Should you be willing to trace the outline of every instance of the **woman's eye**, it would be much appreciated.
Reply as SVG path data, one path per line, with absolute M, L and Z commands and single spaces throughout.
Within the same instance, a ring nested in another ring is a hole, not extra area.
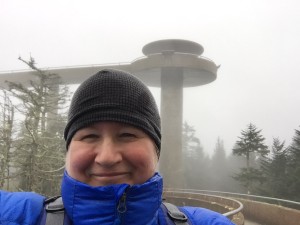
M 98 135 L 94 134 L 87 134 L 89 135 L 85 135 L 80 139 L 83 140 L 91 140 L 99 138 L 98 137 Z
M 119 136 L 121 137 L 126 138 L 136 138 L 137 136 L 133 133 L 123 133 Z

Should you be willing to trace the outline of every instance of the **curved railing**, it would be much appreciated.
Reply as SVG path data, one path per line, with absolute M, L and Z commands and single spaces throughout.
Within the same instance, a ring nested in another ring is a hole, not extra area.
M 257 222 L 258 224 L 275 225 L 280 225 L 284 224 L 289 225 L 298 225 L 300 220 L 300 202 L 269 197 L 252 195 L 236 193 L 216 191 L 206 190 L 182 189 L 167 189 L 166 192 L 173 192 L 180 193 L 183 197 L 185 193 L 187 197 L 191 193 L 193 193 L 193 196 L 197 198 L 197 195 L 210 196 L 218 196 L 220 203 L 223 198 L 228 198 L 232 200 L 236 200 L 243 205 L 243 209 L 239 209 L 236 207 L 230 212 L 226 213 L 234 216 L 229 218 L 236 224 L 244 224 L 245 220 L 246 219 Z M 214 210 L 221 212 L 222 208 L 221 210 Z M 213 200 L 210 202 L 213 203 Z
M 254 195 L 245 194 L 228 192 L 215 191 L 207 190 L 184 189 L 183 189 L 167 189 L 170 190 L 174 190 L 184 192 L 190 192 L 207 194 L 211 194 L 219 196 L 234 198 L 238 198 L 261 202 L 278 205 L 281 206 L 290 208 L 300 210 L 300 202 L 293 201 L 284 199 L 280 199 L 271 197 L 260 196 Z
M 164 189 L 164 196 L 167 200 L 172 202 L 173 204 L 182 205 L 186 205 L 197 206 L 211 209 L 217 211 L 221 213 L 225 216 L 229 218 L 237 224 L 244 224 L 244 217 L 241 212 L 243 208 L 243 204 L 238 200 L 227 197 L 220 196 L 216 195 L 200 193 L 195 190 L 194 191 L 183 189 Z
M 197 190 L 178 189 L 174 189 L 170 190 L 171 189 L 165 189 L 164 192 L 166 193 L 170 193 L 175 194 L 175 195 L 179 193 L 192 194 L 203 195 L 217 199 L 218 198 L 222 197 L 222 200 L 225 200 L 233 202 L 238 206 L 234 209 L 230 211 L 223 213 L 223 215 L 229 217 L 234 215 L 242 211 L 243 207 L 243 205 L 240 201 L 233 199 L 217 195 L 205 194 L 204 194 L 197 192 Z

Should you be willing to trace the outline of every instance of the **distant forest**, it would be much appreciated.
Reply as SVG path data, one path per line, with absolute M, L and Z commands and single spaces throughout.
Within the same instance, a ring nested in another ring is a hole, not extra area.
M 221 138 L 217 139 L 213 155 L 210 159 L 204 152 L 198 138 L 194 136 L 195 132 L 192 126 L 185 123 L 183 127 L 184 149 L 185 152 L 184 157 L 186 184 L 185 188 L 240 193 L 265 196 L 296 201 L 300 202 L 300 130 L 295 130 L 292 144 L 288 146 L 278 138 L 273 138 L 273 145 L 269 147 L 264 144 L 265 139 L 261 134 L 261 130 L 259 130 L 251 122 L 245 129 L 241 131 L 241 134 L 232 150 L 232 154 L 226 157 L 224 146 Z
M 70 100 L 70 92 L 67 85 L 62 85 L 59 75 L 38 69 L 33 58 L 28 61 L 19 58 L 33 70 L 33 79 L 26 84 L 6 82 L 1 89 L 0 100 L 0 189 L 12 191 L 33 191 L 49 196 L 60 195 L 60 182 L 64 168 L 65 147 L 63 132 L 66 121 L 66 108 Z M 250 122 L 246 128 L 241 128 L 241 132 L 230 155 L 226 156 L 222 138 L 217 139 L 213 155 L 210 157 L 204 153 L 200 139 L 195 136 L 196 130 L 185 121 L 183 127 L 183 152 L 182 156 L 185 174 L 184 188 L 189 189 L 211 190 L 227 192 L 243 193 L 255 195 L 260 195 L 291 200 L 300 202 L 300 130 L 295 130 L 292 145 L 286 146 L 284 141 L 274 137 L 272 146 L 266 146 L 260 129 Z

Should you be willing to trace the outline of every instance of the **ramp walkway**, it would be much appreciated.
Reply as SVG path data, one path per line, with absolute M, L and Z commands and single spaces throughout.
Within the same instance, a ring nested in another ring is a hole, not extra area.
M 263 225 L 246 219 L 244 221 L 244 225 Z
M 296 202 L 287 200 L 272 198 L 268 197 L 234 193 L 203 190 L 181 189 L 166 189 L 164 193 L 168 200 L 178 205 L 187 205 L 203 207 L 219 212 L 231 219 L 236 225 L 300 225 L 300 202 Z

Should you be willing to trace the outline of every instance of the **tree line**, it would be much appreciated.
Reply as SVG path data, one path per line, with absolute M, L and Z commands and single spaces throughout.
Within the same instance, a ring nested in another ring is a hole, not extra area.
M 205 155 L 199 140 L 195 135 L 195 130 L 185 122 L 183 129 L 183 135 L 184 151 L 183 155 L 185 168 L 186 186 L 187 188 L 241 193 L 265 196 L 276 198 L 287 199 L 300 202 L 300 130 L 296 129 L 292 143 L 288 146 L 278 138 L 274 138 L 272 146 L 268 147 L 265 143 L 265 139 L 258 128 L 254 124 L 250 123 L 237 139 L 230 155 L 226 157 L 223 141 L 218 137 L 214 151 L 214 153 L 211 158 Z
M 60 194 L 60 182 L 64 168 L 65 146 L 63 138 L 63 132 L 66 121 L 66 111 L 71 94 L 67 86 L 62 84 L 61 79 L 58 75 L 37 68 L 33 58 L 27 61 L 19 58 L 23 62 L 27 64 L 32 71 L 32 79 L 25 83 L 6 82 L 1 89 L 0 116 L 0 188 L 12 191 L 32 191 L 51 196 Z M 232 150 L 232 154 L 226 156 L 223 140 L 219 137 L 216 141 L 214 152 L 211 157 L 205 154 L 199 138 L 195 136 L 196 130 L 186 122 L 183 122 L 183 144 L 182 155 L 185 174 L 184 188 L 246 193 L 300 201 L 300 131 L 296 130 L 292 144 L 288 146 L 278 138 L 274 138 L 273 145 L 269 147 L 264 144 L 265 139 L 258 128 L 254 124 L 250 123 L 237 139 L 236 143 Z

